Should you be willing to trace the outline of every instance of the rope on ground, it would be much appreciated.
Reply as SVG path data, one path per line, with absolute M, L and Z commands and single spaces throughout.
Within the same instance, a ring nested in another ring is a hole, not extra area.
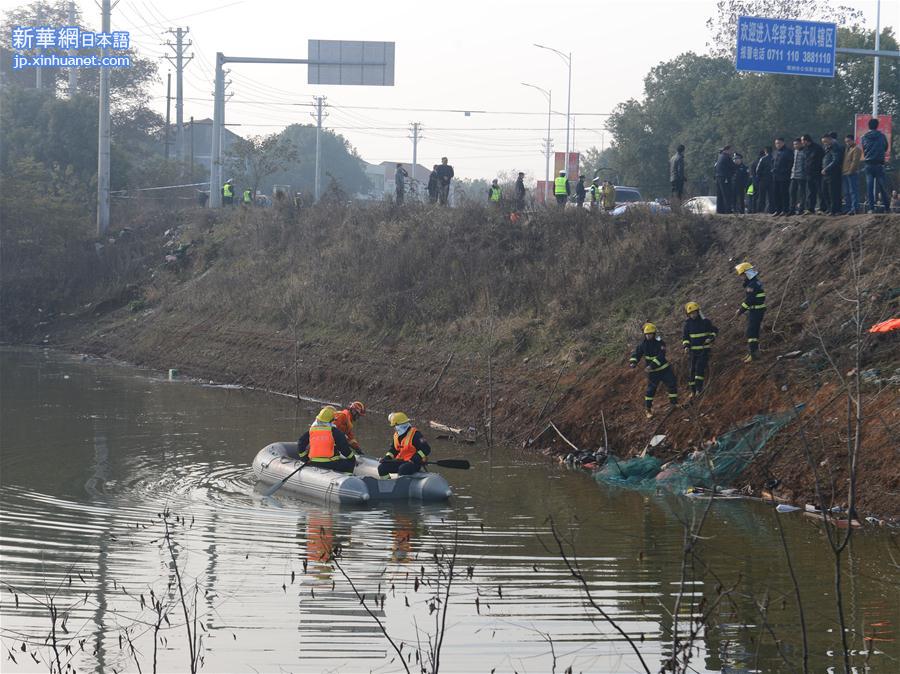
M 143 188 L 136 188 L 116 190 L 110 191 L 111 196 L 113 194 L 129 192 L 136 192 L 149 191 L 178 188 L 189 187 L 205 186 L 209 185 L 209 181 L 204 182 L 164 186 L 159 186 Z

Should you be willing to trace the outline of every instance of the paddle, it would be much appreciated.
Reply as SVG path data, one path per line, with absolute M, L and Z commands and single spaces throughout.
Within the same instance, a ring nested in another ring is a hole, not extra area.
M 443 467 L 466 470 L 470 469 L 470 461 L 463 459 L 443 459 L 441 460 L 429 461 L 427 465 L 435 465 Z
M 309 464 L 303 464 L 291 473 L 280 482 L 263 494 L 264 498 L 272 496 L 275 492 L 279 490 L 289 479 L 299 472 Z

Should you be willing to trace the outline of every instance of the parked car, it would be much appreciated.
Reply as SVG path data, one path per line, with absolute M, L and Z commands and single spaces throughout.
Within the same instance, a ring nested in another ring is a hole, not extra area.
M 715 214 L 717 198 L 716 196 L 697 196 L 685 201 L 683 205 L 684 210 L 698 215 Z
M 632 187 L 619 186 L 615 186 L 616 207 L 626 203 L 641 202 L 642 198 L 640 191 L 636 188 Z
M 668 205 L 657 202 L 651 202 L 635 201 L 625 203 L 618 206 L 609 213 L 614 216 L 622 215 L 627 212 L 640 211 L 642 210 L 650 213 L 657 214 L 671 213 L 671 209 Z
M 641 193 L 637 188 L 624 186 L 614 186 L 616 202 L 617 207 L 627 203 L 641 202 L 642 198 Z M 589 194 L 582 206 L 586 209 L 590 209 Z M 573 202 L 569 202 L 566 207 L 574 207 L 577 205 Z

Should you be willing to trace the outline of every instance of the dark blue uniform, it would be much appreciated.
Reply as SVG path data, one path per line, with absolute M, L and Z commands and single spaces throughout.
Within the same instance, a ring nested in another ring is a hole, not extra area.
M 747 313 L 746 335 L 750 357 L 755 357 L 759 349 L 759 337 L 763 318 L 766 308 L 766 293 L 758 275 L 751 279 L 745 279 L 743 283 L 745 291 L 745 298 L 741 305 L 740 313 Z
M 642 339 L 629 359 L 630 367 L 635 367 L 642 357 L 645 361 L 648 381 L 645 397 L 645 406 L 647 410 L 651 410 L 656 391 L 660 383 L 664 383 L 668 390 L 669 403 L 673 405 L 677 404 L 677 382 L 671 367 L 666 358 L 666 346 L 664 341 L 658 337 L 652 340 Z
M 707 318 L 699 316 L 695 318 L 688 318 L 684 325 L 682 343 L 684 347 L 690 354 L 690 365 L 689 386 L 695 395 L 701 394 L 703 388 L 712 344 L 718 333 L 718 328 Z

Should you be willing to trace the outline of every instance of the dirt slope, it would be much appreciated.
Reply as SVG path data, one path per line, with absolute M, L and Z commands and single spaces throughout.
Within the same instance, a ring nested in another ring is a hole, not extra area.
M 109 311 L 62 318 L 40 330 L 50 333 L 50 343 L 163 369 L 173 366 L 192 376 L 338 400 L 362 398 L 377 411 L 403 408 L 414 415 L 484 431 L 492 418 L 494 440 L 555 452 L 569 449 L 546 433 L 530 444 L 551 419 L 580 448 L 595 449 L 603 444 L 603 419 L 611 448 L 618 456 L 640 451 L 655 431 L 668 436 L 659 451 L 664 459 L 681 456 L 755 414 L 780 411 L 804 401 L 804 442 L 795 423 L 782 431 L 742 480 L 758 492 L 765 481 L 777 477 L 783 497 L 814 501 L 812 463 L 837 503 L 846 498 L 846 397 L 841 395 L 840 378 L 854 367 L 854 302 L 859 297 L 865 326 L 900 312 L 900 216 L 776 219 L 761 217 L 611 219 L 542 215 L 514 226 L 490 214 L 423 211 L 399 220 L 393 211 L 314 215 L 310 218 L 334 218 L 329 229 L 301 221 L 294 232 L 283 220 L 185 225 L 180 235 L 189 250 L 176 268 L 150 268 L 138 284 L 140 302 Z M 698 301 L 722 331 L 714 352 L 708 390 L 701 402 L 670 415 L 663 425 L 642 418 L 644 375 L 625 366 L 644 320 L 654 320 L 669 344 L 682 393 L 687 366 L 680 357 L 681 308 L 688 299 Z M 862 369 L 868 371 L 863 396 L 866 419 L 859 479 L 859 510 L 892 517 L 900 514 L 898 335 L 868 338 L 861 349 Z M 732 265 L 748 258 L 758 267 L 768 292 L 762 360 L 747 367 L 739 362 L 744 352 L 743 318 L 731 319 L 743 295 Z M 801 351 L 799 359 L 775 360 L 790 351 Z

